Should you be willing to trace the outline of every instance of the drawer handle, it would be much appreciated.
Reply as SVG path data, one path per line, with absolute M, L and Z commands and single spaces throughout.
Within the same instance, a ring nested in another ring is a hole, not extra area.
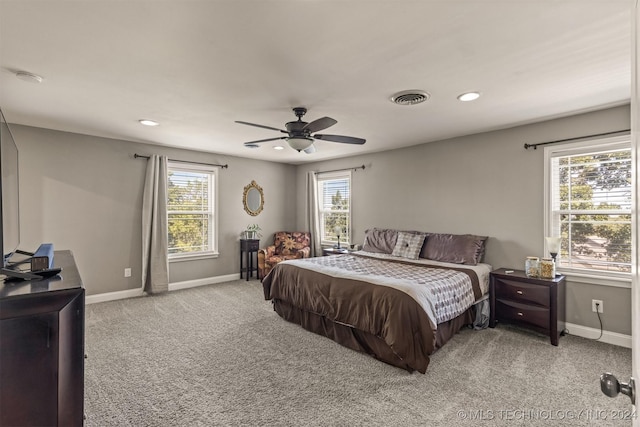
M 525 315 L 521 312 L 517 312 L 517 315 L 519 316 L 523 316 Z
M 519 295 L 523 295 L 523 291 L 519 290 L 518 290 L 515 292 Z

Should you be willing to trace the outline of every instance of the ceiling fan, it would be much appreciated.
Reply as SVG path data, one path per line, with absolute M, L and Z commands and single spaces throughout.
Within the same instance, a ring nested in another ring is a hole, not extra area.
M 253 141 L 245 142 L 244 145 L 248 147 L 257 147 L 259 143 L 284 139 L 291 147 L 299 152 L 303 151 L 308 154 L 315 152 L 314 139 L 341 143 L 356 144 L 361 145 L 365 143 L 365 139 L 340 135 L 316 134 L 315 133 L 336 124 L 336 120 L 329 117 L 323 117 L 309 123 L 302 121 L 302 117 L 306 114 L 307 109 L 303 107 L 297 107 L 292 109 L 298 120 L 289 122 L 285 124 L 286 130 L 276 128 L 242 121 L 236 121 L 236 123 L 278 131 L 287 134 L 287 136 L 276 137 Z

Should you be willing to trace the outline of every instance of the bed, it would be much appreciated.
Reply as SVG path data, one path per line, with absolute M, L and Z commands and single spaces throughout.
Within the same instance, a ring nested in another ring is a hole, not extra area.
M 407 370 L 425 373 L 429 363 L 429 355 L 442 346 L 464 326 L 476 323 L 484 309 L 491 266 L 481 262 L 487 237 L 379 229 L 366 230 L 365 242 L 361 251 L 346 254 L 286 261 L 276 265 L 263 281 L 264 298 L 272 301 L 274 309 L 281 317 L 354 350 L 367 353 L 382 361 Z

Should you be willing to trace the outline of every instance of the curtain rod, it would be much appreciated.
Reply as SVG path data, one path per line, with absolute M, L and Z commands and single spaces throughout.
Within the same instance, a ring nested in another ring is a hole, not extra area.
M 529 144 L 525 143 L 524 146 L 525 149 L 534 148 L 532 149 L 536 150 L 538 146 L 566 142 L 571 141 L 588 138 L 606 136 L 630 131 L 630 129 L 621 130 L 596 134 L 588 135 L 577 137 L 557 140 L 546 142 L 533 144 Z
M 365 165 L 361 165 L 361 166 L 349 168 L 340 169 L 325 171 L 314 171 L 315 174 L 329 173 L 332 172 L 346 171 L 351 170 L 356 171 L 359 169 L 365 169 Z
M 191 161 L 168 159 L 169 160 L 173 162 L 186 163 L 203 165 L 210 166 L 215 166 L 223 168 L 228 168 L 228 164 L 223 164 L 225 165 L 219 164 L 214 164 L 199 162 Z M 140 155 L 136 153 L 135 152 L 134 157 L 134 158 L 138 158 L 149 159 L 149 156 Z

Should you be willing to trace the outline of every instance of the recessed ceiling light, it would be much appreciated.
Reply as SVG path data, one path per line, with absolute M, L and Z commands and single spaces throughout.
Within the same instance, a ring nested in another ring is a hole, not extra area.
M 35 83 L 41 83 L 44 79 L 40 76 L 26 71 L 17 71 L 15 74 L 17 78 L 21 79 L 21 80 L 30 82 Z
M 140 118 L 139 123 L 146 126 L 158 126 L 159 124 L 159 123 L 153 120 L 147 119 L 141 119 Z
M 457 97 L 457 99 L 464 102 L 471 101 L 478 99 L 480 97 L 480 93 L 478 92 L 468 92 L 462 94 Z
M 283 150 L 284 148 L 284 147 L 280 145 L 273 146 L 273 149 L 276 150 Z

